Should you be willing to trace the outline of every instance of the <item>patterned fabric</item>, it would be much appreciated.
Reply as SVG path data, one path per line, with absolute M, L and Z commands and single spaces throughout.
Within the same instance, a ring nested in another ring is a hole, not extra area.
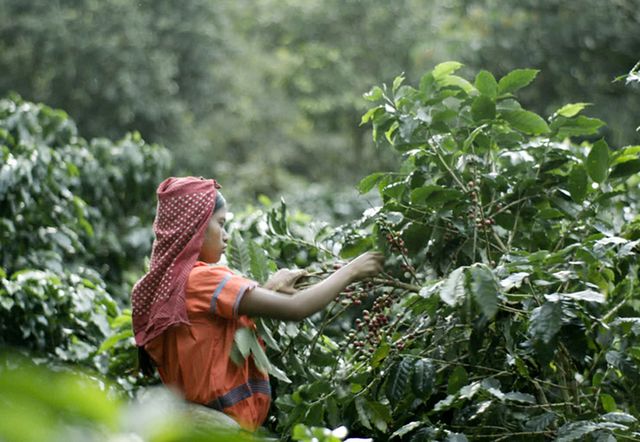
M 141 347 L 172 325 L 189 323 L 186 310 L 184 289 L 189 274 L 200 253 L 206 228 L 214 209 L 217 191 L 220 187 L 215 181 L 192 177 L 172 178 L 167 179 L 160 184 L 157 190 L 158 205 L 153 227 L 155 238 L 152 249 L 149 272 L 136 283 L 132 292 L 132 322 L 137 345 Z

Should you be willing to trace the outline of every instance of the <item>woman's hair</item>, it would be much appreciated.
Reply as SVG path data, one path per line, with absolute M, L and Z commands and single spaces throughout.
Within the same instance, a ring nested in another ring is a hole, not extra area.
M 216 197 L 214 209 L 213 213 L 217 212 L 218 210 L 226 206 L 226 201 L 222 194 L 218 191 L 217 193 L 216 191 Z

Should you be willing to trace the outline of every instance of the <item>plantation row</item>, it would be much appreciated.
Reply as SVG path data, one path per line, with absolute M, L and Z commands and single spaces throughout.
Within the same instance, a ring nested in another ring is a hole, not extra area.
M 609 146 L 598 134 L 605 122 L 586 116 L 587 103 L 567 104 L 545 119 L 521 106 L 515 94 L 534 81 L 538 71 L 520 68 L 498 79 L 485 70 L 470 80 L 457 75 L 460 63 L 440 63 L 415 86 L 405 85 L 403 76 L 364 95 L 372 107 L 362 118 L 381 148 L 392 149 L 404 158 L 399 170 L 375 173 L 359 181 L 361 193 L 377 192 L 382 203 L 365 211 L 360 219 L 340 228 L 313 222 L 306 214 L 268 201 L 234 214 L 228 260 L 233 268 L 263 283 L 279 267 L 305 267 L 310 275 L 299 286 L 308 285 L 366 249 L 380 249 L 388 258 L 381 277 L 349 287 L 324 313 L 296 324 L 261 319 L 259 329 L 267 345 L 275 401 L 267 430 L 299 439 L 343 440 L 347 431 L 311 427 L 347 427 L 350 434 L 380 440 L 631 440 L 638 437 L 640 338 L 638 275 L 640 146 Z M 139 396 L 153 380 L 142 380 L 134 371 L 135 361 L 128 305 L 129 287 L 141 273 L 150 248 L 155 186 L 170 172 L 169 154 L 161 147 L 147 144 L 134 134 L 114 143 L 106 139 L 83 140 L 65 113 L 14 98 L 0 101 L 0 214 L 1 261 L 0 282 L 0 343 L 51 367 L 86 371 L 84 383 L 95 377 L 112 379 L 111 396 L 94 387 L 88 398 L 105 406 L 92 413 L 72 405 L 80 393 L 59 394 L 57 399 L 43 397 L 24 379 L 50 376 L 11 356 L 2 365 L 0 389 L 14 400 L 0 402 L 0 410 L 17 416 L 26 403 L 37 402 L 47 418 L 40 426 L 53 433 L 70 431 L 57 421 L 93 426 L 89 438 L 130 430 L 160 440 L 191 440 L 213 434 L 211 428 L 200 428 L 200 436 L 173 429 L 161 436 L 117 424 L 127 396 Z M 0 425 L 0 437 L 11 438 L 11 426 Z M 81 382 L 59 373 L 60 382 Z

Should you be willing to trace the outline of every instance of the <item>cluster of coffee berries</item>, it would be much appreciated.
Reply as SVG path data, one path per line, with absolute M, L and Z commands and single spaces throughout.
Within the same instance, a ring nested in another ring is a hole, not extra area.
M 415 330 L 411 332 L 406 334 L 399 340 L 394 343 L 395 348 L 400 351 L 404 349 L 406 345 L 406 342 L 414 339 L 418 336 L 418 332 L 419 331 Z
M 367 294 L 364 288 L 360 287 L 353 289 L 348 287 L 343 293 L 344 297 L 340 301 L 341 304 L 345 306 L 352 305 L 361 305 L 363 300 L 366 298 Z
M 396 234 L 394 232 L 388 231 L 385 236 L 385 238 L 390 247 L 391 251 L 396 251 L 406 256 L 408 253 L 404 240 Z
M 385 331 L 390 322 L 390 318 L 386 311 L 393 303 L 396 296 L 392 293 L 385 293 L 374 301 L 371 311 L 367 310 L 363 310 L 362 317 L 355 320 L 356 330 L 352 330 L 349 335 L 349 338 L 355 348 L 362 352 L 363 356 L 366 353 L 372 354 L 378 346 Z M 359 335 L 360 339 L 356 339 Z
M 484 218 L 484 219 L 477 217 L 475 220 L 476 228 L 481 229 L 488 229 L 495 223 L 493 219 L 491 218 Z
M 472 202 L 475 206 L 478 202 L 478 193 L 477 191 L 480 184 L 480 180 L 472 180 L 467 183 L 467 186 L 469 190 L 469 195 Z

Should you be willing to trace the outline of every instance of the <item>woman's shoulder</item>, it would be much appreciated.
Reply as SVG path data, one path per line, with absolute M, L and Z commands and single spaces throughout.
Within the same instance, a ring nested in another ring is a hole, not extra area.
M 209 264 L 201 261 L 197 261 L 189 274 L 189 283 L 196 283 L 202 281 L 213 281 L 224 278 L 228 275 L 232 275 L 235 273 L 225 265 Z

